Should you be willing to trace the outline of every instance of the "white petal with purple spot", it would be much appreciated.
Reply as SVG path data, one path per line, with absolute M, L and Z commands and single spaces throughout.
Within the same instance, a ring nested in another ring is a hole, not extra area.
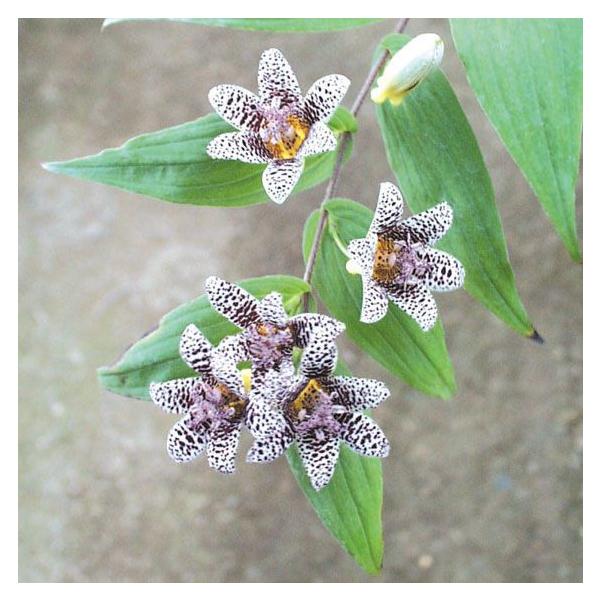
M 361 310 L 360 321 L 366 323 L 374 323 L 382 319 L 386 315 L 388 308 L 388 298 L 386 292 L 372 281 L 369 275 L 362 275 L 363 285 L 363 294 Z
M 452 225 L 453 217 L 453 211 L 451 206 L 447 202 L 443 202 L 427 210 L 416 214 L 403 221 L 399 227 L 398 236 L 401 239 L 405 239 L 409 236 L 412 243 L 418 242 L 433 245 L 443 237 Z
M 358 413 L 348 413 L 338 417 L 338 421 L 342 424 L 342 429 L 339 435 L 340 439 L 346 443 L 352 450 L 364 456 L 384 458 L 388 456 L 390 448 L 389 442 L 381 429 L 372 419 L 365 415 Z
M 170 431 L 167 440 L 167 450 L 172 459 L 177 462 L 188 462 L 196 458 L 204 451 L 205 445 L 205 434 L 204 429 L 200 432 L 190 429 L 186 423 L 187 417 L 175 423 Z
M 236 364 L 249 359 L 249 354 L 246 339 L 244 333 L 231 335 L 224 338 L 219 344 L 216 351 L 227 356 Z
M 209 142 L 206 151 L 209 156 L 214 159 L 229 160 L 238 160 L 246 163 L 255 164 L 263 164 L 268 163 L 271 159 L 271 155 L 268 153 L 260 139 L 256 135 L 247 133 L 234 132 L 219 135 Z
M 180 338 L 179 350 L 182 358 L 190 368 L 194 369 L 197 373 L 205 373 L 210 371 L 211 367 L 211 357 L 213 350 L 212 345 L 194 324 L 189 324 L 183 332 Z
M 301 97 L 301 91 L 296 77 L 291 67 L 279 49 L 272 48 L 263 52 L 259 63 L 258 72 L 258 86 L 260 99 L 263 104 L 272 105 L 273 99 L 281 106 L 288 106 L 300 103 Z
M 201 380 L 197 377 L 190 377 L 192 378 L 177 379 L 159 383 L 151 383 L 149 389 L 150 396 L 153 402 L 167 412 L 174 413 L 183 413 L 187 412 L 192 403 L 192 394 L 194 389 Z
M 213 375 L 219 382 L 223 384 L 232 392 L 239 397 L 243 397 L 245 393 L 240 371 L 237 369 L 235 361 L 230 356 L 217 352 L 215 352 L 213 356 Z
M 331 117 L 345 95 L 350 85 L 350 81 L 347 77 L 337 74 L 331 74 L 323 77 L 317 80 L 309 89 L 304 99 L 304 113 L 309 123 L 313 124 L 320 121 L 328 121 Z
M 306 378 L 311 379 L 326 377 L 330 375 L 334 370 L 337 363 L 337 358 L 338 354 L 334 336 L 332 336 L 331 332 L 323 329 L 317 329 L 312 336 L 303 353 L 300 365 L 300 371 Z
M 288 316 L 284 308 L 282 296 L 279 292 L 271 292 L 258 302 L 258 311 L 262 320 L 265 322 L 284 328 L 288 320 Z
M 303 313 L 290 318 L 289 323 L 293 328 L 295 340 L 295 345 L 303 349 L 309 342 L 312 335 L 316 329 L 321 328 L 327 331 L 332 337 L 336 337 L 345 330 L 345 324 L 326 315 L 313 313 Z
M 437 307 L 432 294 L 423 284 L 401 284 L 393 286 L 389 290 L 389 298 L 401 309 L 417 322 L 423 331 L 428 331 L 434 326 L 437 319 Z
M 270 199 L 281 205 L 289 196 L 300 178 L 303 170 L 304 164 L 302 159 L 292 159 L 290 160 L 281 160 L 270 162 L 263 173 L 262 180 L 265 190 Z
M 380 191 L 374 217 L 369 229 L 369 234 L 378 234 L 385 233 L 399 226 L 402 217 L 404 204 L 402 196 L 399 189 L 393 184 L 389 182 L 385 182 L 380 184 Z
M 261 117 L 258 111 L 259 105 L 259 100 L 257 96 L 240 86 L 226 84 L 213 87 L 209 92 L 208 97 L 210 103 L 217 113 L 227 122 L 237 129 L 244 131 L 245 130 L 258 131 L 260 123 Z
M 233 424 L 229 426 L 224 426 L 210 431 L 207 435 L 207 440 L 206 451 L 209 466 L 214 469 L 222 473 L 229 474 L 235 472 L 235 460 L 239 443 L 241 427 L 241 424 Z
M 339 376 L 333 376 L 326 382 L 327 386 L 330 391 L 336 392 L 337 396 L 342 404 L 352 411 L 360 411 L 376 407 L 382 402 L 388 398 L 390 393 L 385 384 L 377 380 L 373 379 Z
M 244 328 L 253 323 L 257 322 L 260 318 L 257 310 L 258 302 L 252 295 L 240 287 L 217 277 L 211 276 L 205 281 L 205 289 L 209 300 L 213 308 L 223 316 L 239 327 Z
M 462 287 L 464 283 L 465 273 L 463 266 L 455 257 L 443 251 L 431 248 L 423 248 L 416 251 L 419 257 L 427 260 L 428 270 L 420 279 L 430 290 L 439 292 L 452 291 Z
M 247 462 L 255 463 L 270 462 L 281 456 L 294 440 L 293 434 L 289 428 L 283 430 L 274 432 L 268 437 L 261 439 L 256 439 L 249 451 L 246 458 Z
M 307 474 L 314 489 L 318 491 L 328 484 L 333 475 L 339 454 L 339 439 L 335 436 L 326 436 L 322 438 L 313 431 L 303 435 L 297 439 L 297 444 L 299 452 Z
M 310 129 L 309 133 L 306 139 L 303 143 L 298 153 L 298 157 L 305 157 L 332 151 L 336 149 L 337 145 L 337 140 L 335 136 L 328 126 L 320 122 L 314 124 Z

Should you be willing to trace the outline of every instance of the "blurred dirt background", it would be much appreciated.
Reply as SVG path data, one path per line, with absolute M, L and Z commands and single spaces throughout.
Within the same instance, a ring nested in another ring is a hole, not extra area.
M 137 134 L 192 120 L 210 111 L 207 90 L 224 81 L 254 89 L 257 63 L 263 48 L 279 47 L 297 71 L 303 90 L 324 73 L 341 72 L 353 79 L 347 102 L 359 91 L 377 41 L 394 27 L 392 21 L 342 33 L 297 35 L 246 32 L 168 23 L 130 23 L 101 30 L 98 20 L 21 20 L 19 45 L 20 173 L 19 223 L 20 311 L 20 577 L 21 581 L 371 581 L 580 581 L 581 575 L 582 270 L 572 263 L 527 185 L 477 105 L 454 50 L 446 20 L 410 20 L 407 33 L 437 32 L 447 44 L 443 65 L 476 132 L 492 176 L 521 296 L 546 343 L 542 347 L 519 337 L 463 292 L 438 296 L 460 391 L 450 403 L 427 397 L 394 379 L 345 340 L 343 354 L 357 375 L 379 377 L 390 385 L 393 395 L 376 416 L 393 443 L 393 452 L 385 462 L 385 566 L 380 578 L 367 577 L 331 539 L 296 486 L 284 459 L 262 469 L 240 462 L 236 477 L 223 477 L 209 470 L 202 459 L 182 467 L 169 461 L 164 442 L 173 419 L 151 405 L 100 391 L 94 369 L 114 361 L 125 347 L 153 327 L 162 314 L 202 292 L 204 278 L 213 273 L 231 280 L 271 273 L 302 274 L 301 223 L 320 200 L 324 186 L 294 197 L 280 208 L 272 204 L 233 210 L 178 206 L 44 172 L 40 162 L 81 156 L 114 146 Z M 379 182 L 391 178 L 371 105 L 364 106 L 353 162 L 344 172 L 339 192 L 374 207 Z

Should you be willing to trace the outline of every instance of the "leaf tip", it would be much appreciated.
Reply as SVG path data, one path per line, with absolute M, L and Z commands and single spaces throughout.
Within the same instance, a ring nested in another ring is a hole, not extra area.
M 570 256 L 574 263 L 583 264 L 583 257 L 578 243 L 576 242 L 575 241 L 575 245 L 569 248 L 568 249 Z
M 532 341 L 536 343 L 541 345 L 545 343 L 545 342 L 544 338 L 540 335 L 536 329 L 533 329 L 532 333 L 528 335 L 528 338 Z
M 59 171 L 60 162 L 43 162 L 42 164 L 41 162 L 41 167 L 46 170 L 54 173 Z

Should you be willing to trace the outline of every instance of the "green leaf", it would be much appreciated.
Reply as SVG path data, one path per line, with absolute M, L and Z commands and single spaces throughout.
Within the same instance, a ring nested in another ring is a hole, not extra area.
M 383 486 L 381 459 L 363 457 L 350 450 L 345 444 L 341 444 L 340 453 L 334 474 L 329 484 L 318 493 L 314 490 L 307 476 L 297 449 L 294 445 L 287 453 L 288 462 L 296 480 L 326 528 L 366 572 L 377 575 L 381 570 L 383 558 L 383 539 L 382 516 Z M 343 365 L 339 365 L 338 372 L 345 375 L 351 374 Z
M 262 174 L 266 165 L 246 164 L 239 161 L 215 160 L 206 155 L 206 146 L 215 136 L 234 130 L 215 114 L 210 114 L 195 121 L 132 138 L 119 148 L 105 150 L 96 155 L 60 162 L 54 162 L 43 164 L 47 170 L 109 185 L 148 196 L 172 202 L 201 205 L 234 207 L 245 206 L 268 201 L 262 182 Z M 335 151 L 306 158 L 304 172 L 294 192 L 305 190 L 318 184 L 330 177 L 335 161 Z M 356 130 L 356 121 L 346 109 L 338 109 L 331 119 L 332 128 L 337 132 Z M 346 158 L 352 153 L 349 146 Z
M 114 366 L 99 369 L 98 374 L 101 385 L 106 389 L 116 394 L 149 400 L 148 387 L 151 381 L 163 381 L 191 376 L 195 373 L 181 360 L 179 353 L 179 339 L 185 327 L 191 323 L 195 323 L 211 342 L 216 345 L 221 339 L 238 331 L 236 327 L 213 310 L 208 301 L 205 294 L 173 310 L 162 318 L 157 329 L 144 337 L 132 346 Z M 304 293 L 311 288 L 301 280 L 292 276 L 275 275 L 240 281 L 239 285 L 260 299 L 271 291 L 277 291 L 282 294 L 285 306 L 289 313 L 293 313 L 297 308 Z
M 381 517 L 382 503 L 382 477 L 380 460 L 361 457 L 343 447 L 333 479 L 325 489 L 318 493 L 311 487 L 295 447 L 289 451 L 288 458 L 292 470 L 299 484 L 328 530 L 365 570 L 374 574 L 381 568 L 383 545 Z M 149 400 L 148 389 L 151 382 L 187 377 L 195 374 L 181 359 L 179 353 L 179 337 L 188 324 L 195 323 L 214 345 L 226 336 L 236 332 L 237 328 L 222 317 L 211 308 L 205 295 L 177 308 L 163 317 L 157 329 L 134 344 L 114 366 L 99 369 L 99 380 L 104 388 L 114 393 Z M 277 275 L 245 280 L 238 284 L 260 299 L 273 290 L 283 294 L 285 308 L 289 314 L 294 314 L 300 306 L 302 297 L 310 288 L 306 283 L 294 277 Z M 350 374 L 340 363 L 339 371 L 343 374 Z
M 465 287 L 470 294 L 520 334 L 535 337 L 536 333 L 517 292 L 500 219 L 497 211 L 492 183 L 473 132 L 451 87 L 442 72 L 438 70 L 432 74 L 407 96 L 400 106 L 394 107 L 388 102 L 377 106 L 377 115 L 385 145 L 388 161 L 413 212 L 421 212 L 444 200 L 448 201 L 454 209 L 454 222 L 449 232 L 437 245 L 455 256 L 464 264 L 466 274 Z M 384 38 L 382 45 L 394 54 L 411 38 L 399 34 L 393 34 Z
M 455 19 L 451 21 L 453 37 L 460 57 L 465 66 L 469 81 L 483 109 L 511 155 L 531 186 L 573 260 L 581 261 L 575 214 L 575 191 L 581 147 L 583 104 L 582 19 Z
M 282 18 L 248 19 L 196 19 L 192 18 L 156 19 L 145 19 L 118 18 L 114 19 L 104 19 L 103 28 L 118 23 L 130 21 L 170 21 L 209 26 L 226 27 L 245 30 L 299 32 L 322 32 L 349 29 L 371 24 L 381 21 L 381 19 L 363 18 L 344 18 L 322 19 L 312 18 L 304 19 Z
M 364 206 L 350 200 L 334 199 L 325 204 L 328 215 L 328 223 L 322 239 L 312 278 L 312 285 L 327 308 L 335 318 L 346 323 L 346 334 L 366 352 L 392 373 L 413 387 L 428 394 L 448 398 L 456 391 L 456 385 L 452 365 L 446 349 L 442 325 L 439 321 L 430 332 L 424 333 L 413 320 L 391 303 L 385 318 L 374 324 L 361 323 L 359 319 L 362 302 L 362 284 L 359 276 L 349 274 L 345 267 L 347 259 L 338 246 L 335 237 L 345 246 L 353 239 L 364 237 L 373 216 L 372 211 Z M 314 211 L 306 222 L 303 241 L 304 255 L 307 260 L 314 237 L 320 211 Z

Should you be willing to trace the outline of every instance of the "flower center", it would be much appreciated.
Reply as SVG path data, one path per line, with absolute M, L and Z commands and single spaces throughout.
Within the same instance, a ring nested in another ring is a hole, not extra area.
M 344 407 L 332 403 L 336 396 L 335 393 L 327 393 L 316 379 L 311 379 L 290 404 L 289 410 L 297 433 L 303 434 L 309 431 L 314 431 L 317 439 L 324 439 L 327 431 L 332 434 L 338 434 L 342 426 L 333 416 L 344 412 Z
M 293 336 L 290 327 L 280 328 L 275 325 L 268 323 L 259 323 L 248 328 L 246 331 L 249 352 L 253 363 L 257 366 L 268 368 L 272 368 L 281 362 L 293 345 Z
M 261 109 L 262 119 L 259 131 L 259 135 L 265 147 L 275 159 L 289 159 L 293 158 L 308 135 L 309 125 L 293 112 L 292 106 L 279 107 L 279 99 L 276 99 L 271 106 Z
M 239 418 L 243 415 L 247 401 L 233 393 L 229 388 L 222 384 L 212 387 L 204 382 L 199 382 L 192 393 L 193 403 L 190 409 L 190 427 L 197 429 L 203 426 L 207 426 L 212 429 L 216 429 L 225 423 Z
M 409 283 L 412 279 L 421 277 L 427 273 L 431 268 L 427 261 L 419 256 L 417 252 L 417 247 L 410 244 L 410 240 L 406 241 L 396 241 L 380 237 L 378 237 L 376 246 L 372 277 L 375 280 L 381 283 Z

